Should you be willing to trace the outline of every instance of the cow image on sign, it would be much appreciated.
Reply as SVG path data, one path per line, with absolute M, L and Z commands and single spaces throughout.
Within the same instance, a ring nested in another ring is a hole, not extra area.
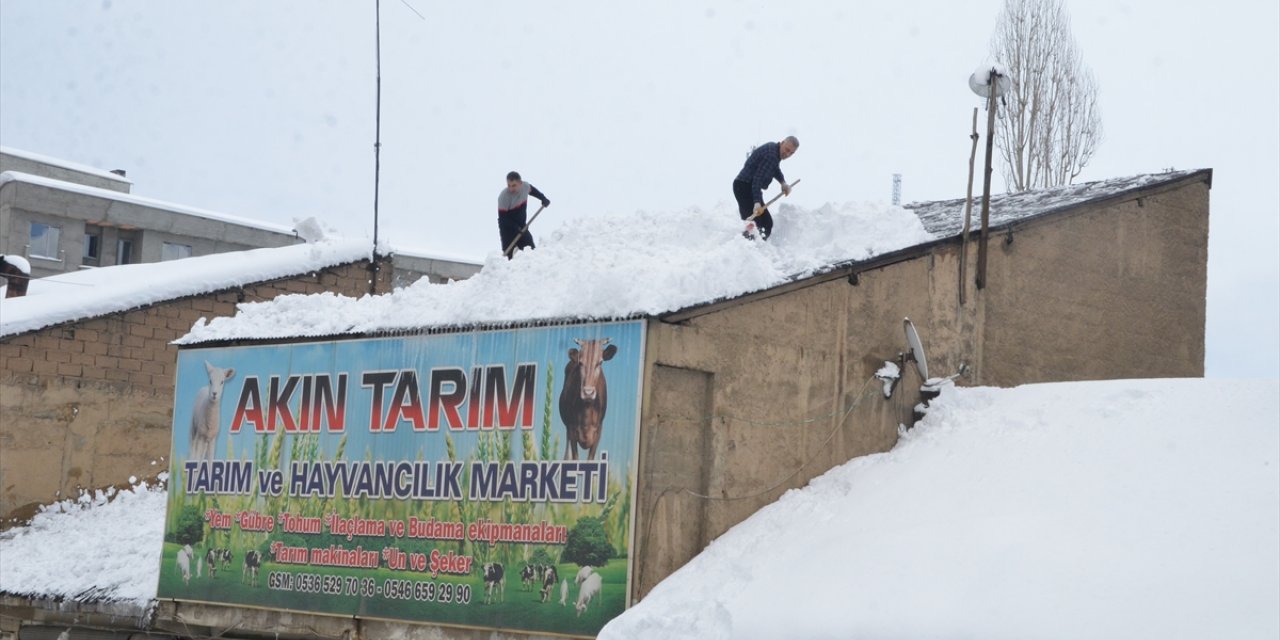
M 579 348 L 572 348 L 568 350 L 569 361 L 565 367 L 563 388 L 559 397 L 559 407 L 562 420 L 566 427 L 567 439 L 564 457 L 579 460 L 578 447 L 587 451 L 587 459 L 594 461 L 600 441 L 604 418 L 607 408 L 607 385 L 602 366 L 604 361 L 611 359 L 617 353 L 617 347 L 609 344 L 610 338 L 595 340 L 574 339 Z

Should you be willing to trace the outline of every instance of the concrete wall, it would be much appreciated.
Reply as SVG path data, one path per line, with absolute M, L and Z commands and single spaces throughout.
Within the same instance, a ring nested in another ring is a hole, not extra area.
M 395 273 L 394 282 L 396 287 L 407 287 L 423 277 L 427 277 L 429 282 L 440 283 L 467 279 L 480 271 L 482 265 L 474 263 L 439 257 L 434 257 L 398 252 L 394 252 Z
M 990 287 L 979 299 L 984 304 L 982 384 L 1002 386 L 1049 381 L 1153 377 L 1194 377 L 1203 376 L 1209 192 L 1206 182 L 1194 182 L 1173 190 L 1162 190 L 1107 207 L 1088 207 L 1045 224 L 1029 224 L 1012 232 L 1012 243 L 1001 233 L 991 241 Z
M 1203 376 L 1208 212 L 1208 183 L 1196 181 L 1153 190 L 1113 203 L 1025 221 L 991 235 L 985 289 L 974 288 L 978 244 L 969 243 L 966 303 L 960 304 L 959 275 L 961 244 L 958 238 L 795 285 L 651 322 L 648 332 L 633 598 L 639 598 L 724 532 L 782 494 L 855 457 L 888 450 L 896 443 L 898 424 L 911 425 L 922 379 L 909 364 L 893 397 L 885 400 L 872 374 L 907 349 L 901 319 L 910 316 L 923 338 L 932 377 L 952 375 L 965 363 L 973 370 L 957 384 L 1011 386 L 1045 381 Z
M 37 506 L 75 495 L 82 488 L 100 488 L 154 475 L 168 468 L 177 348 L 168 343 L 187 333 L 197 319 L 233 315 L 238 301 L 270 299 L 280 294 L 334 292 L 357 296 L 368 292 L 368 263 L 362 262 L 222 292 L 174 300 L 108 316 L 73 322 L 0 339 L 0 462 L 0 529 L 11 525 L 10 519 L 28 517 Z M 382 270 L 383 280 L 390 280 L 390 266 Z
M 115 265 L 115 239 L 119 232 L 132 232 L 136 237 L 133 262 L 160 262 L 163 242 L 191 245 L 193 256 L 257 248 L 285 246 L 300 243 L 300 239 L 292 234 L 110 197 L 90 195 L 22 181 L 0 183 L 0 253 L 11 253 L 28 257 L 32 266 L 33 277 L 42 277 L 79 269 L 82 263 L 85 229 L 87 223 L 113 231 L 103 237 L 104 256 L 99 266 Z M 30 226 L 33 221 L 61 227 L 61 255 L 52 260 L 29 255 L 26 248 L 30 241 Z
M 910 424 L 921 380 L 910 371 L 892 398 L 886 399 L 874 373 L 903 350 L 902 317 L 909 316 L 930 322 L 929 297 L 901 295 L 903 282 L 928 283 L 930 262 L 926 257 L 861 277 L 856 287 L 841 278 L 779 296 L 751 302 L 687 320 L 684 324 L 652 323 L 648 332 L 645 397 L 642 413 L 641 456 L 633 597 L 642 598 L 651 588 L 728 529 L 792 488 L 803 486 L 815 476 L 854 457 L 888 450 L 896 443 L 898 424 Z

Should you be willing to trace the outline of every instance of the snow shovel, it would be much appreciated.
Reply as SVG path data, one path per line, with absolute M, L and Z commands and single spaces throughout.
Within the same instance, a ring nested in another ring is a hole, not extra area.
M 778 200 L 783 197 L 784 193 L 779 193 L 771 199 L 761 208 L 760 213 L 754 213 L 746 219 L 746 228 L 743 235 L 749 239 L 755 239 L 757 235 L 757 231 L 754 219 L 763 213 L 770 206 Z M 797 179 L 788 185 L 788 191 L 799 183 L 801 179 Z
M 504 251 L 504 255 L 509 259 L 513 256 L 513 250 L 519 241 L 527 231 L 530 226 L 538 216 L 546 207 L 546 205 L 542 205 L 529 220 L 506 248 Z

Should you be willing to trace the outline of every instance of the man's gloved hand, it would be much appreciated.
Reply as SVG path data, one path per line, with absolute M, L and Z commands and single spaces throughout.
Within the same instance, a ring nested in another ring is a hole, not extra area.
M 551 202 L 549 199 L 543 199 L 542 202 L 542 206 L 545 207 L 549 206 Z
M 764 210 L 764 207 L 762 203 L 755 203 L 753 210 L 753 216 L 760 216 Z

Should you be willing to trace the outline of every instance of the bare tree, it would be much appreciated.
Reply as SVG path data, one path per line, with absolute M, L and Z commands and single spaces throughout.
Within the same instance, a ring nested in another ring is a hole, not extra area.
M 1003 64 L 1011 76 L 1013 89 L 1004 96 L 1006 112 L 997 127 L 996 142 L 1003 159 L 1002 170 L 1008 189 L 1018 191 L 1070 184 L 1090 161 L 1101 139 L 1102 127 L 1097 104 L 1097 89 L 1093 75 L 1083 63 L 1061 0 L 1006 0 L 990 45 L 992 56 Z

